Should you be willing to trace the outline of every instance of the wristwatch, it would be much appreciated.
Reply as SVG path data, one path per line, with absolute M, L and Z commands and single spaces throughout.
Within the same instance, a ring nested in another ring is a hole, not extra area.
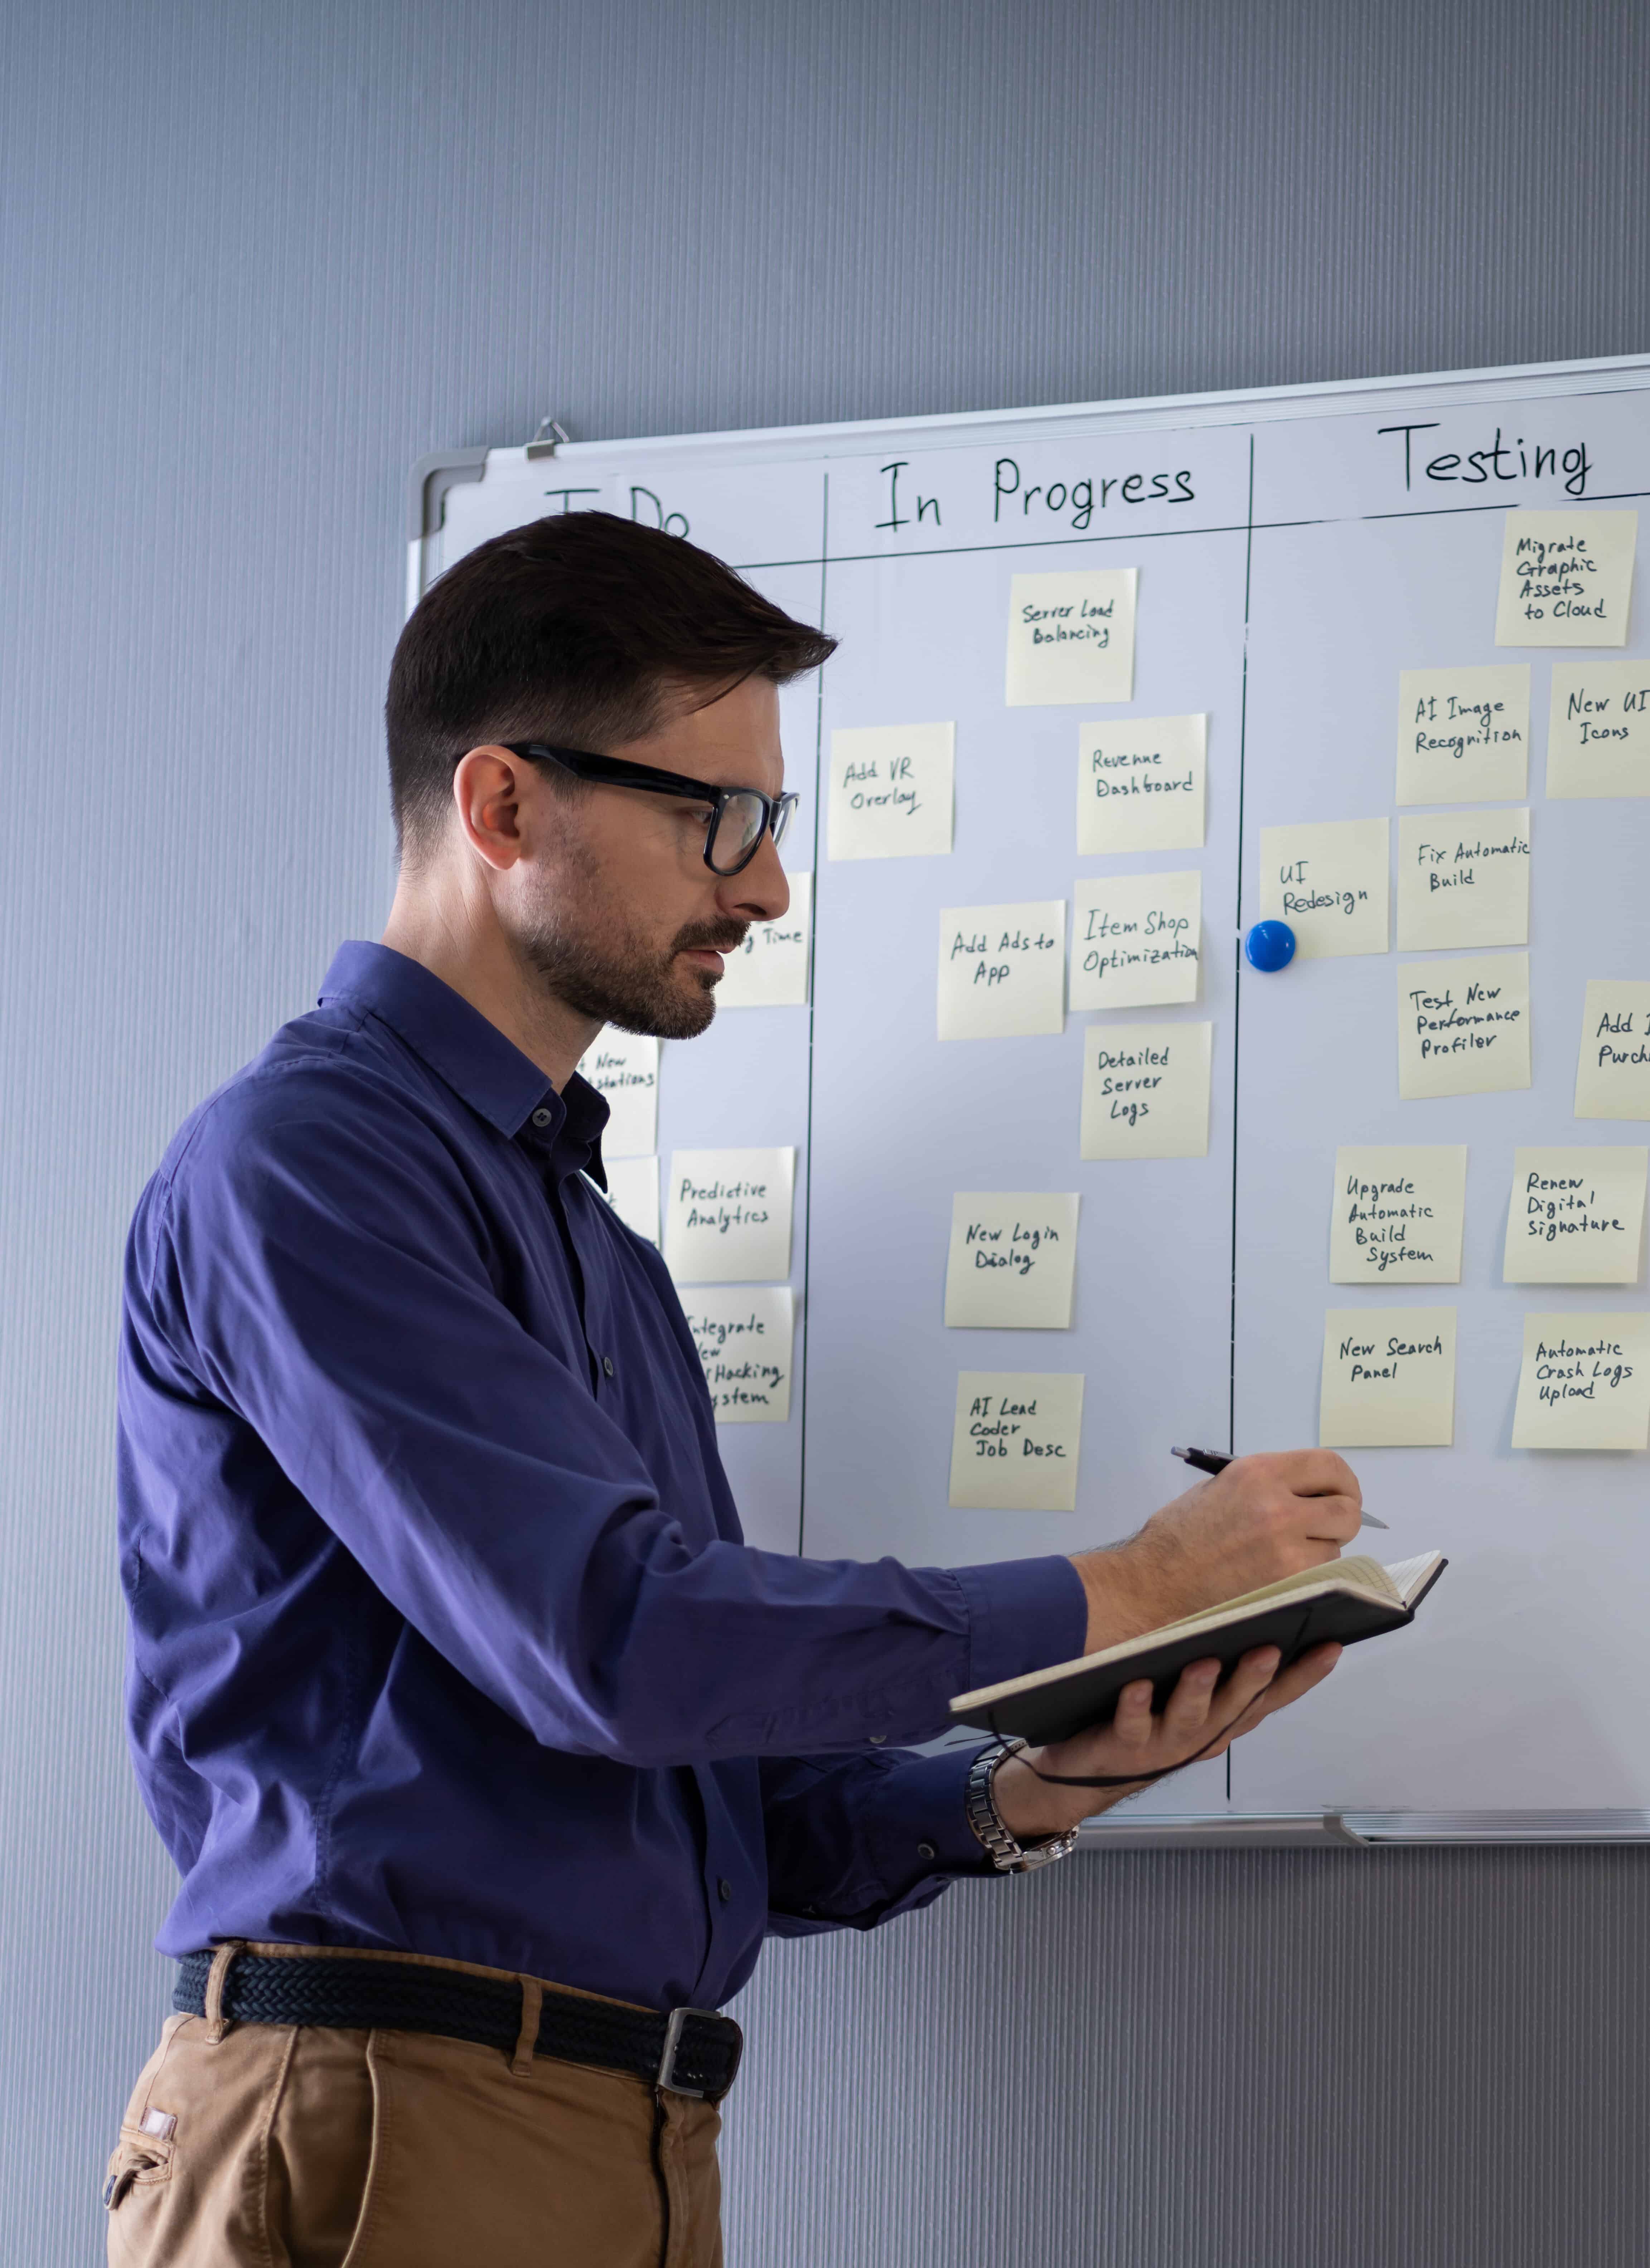
M 985 1747 L 976 1757 L 967 1780 L 965 1807 L 969 1826 L 998 1871 L 1024 1873 L 1035 1870 L 1069 1854 L 1076 1846 L 1079 1837 L 1077 1828 L 1029 1847 L 1022 1846 L 1005 1825 L 995 1802 L 993 1786 L 996 1771 L 1005 1758 L 1024 1749 L 1028 1744 L 1018 1738 L 1001 1740 Z

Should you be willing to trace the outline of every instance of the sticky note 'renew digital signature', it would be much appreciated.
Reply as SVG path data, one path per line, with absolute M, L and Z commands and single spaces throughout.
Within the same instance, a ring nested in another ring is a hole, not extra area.
M 1261 831 L 1260 909 L 1263 917 L 1285 921 L 1295 933 L 1297 954 L 1302 959 L 1385 953 L 1389 946 L 1389 822 L 1384 819 L 1264 828 Z
M 941 1041 L 1053 1034 L 1064 1029 L 1065 967 L 1065 902 L 1059 901 L 945 909 L 940 915 L 937 1034 Z
M 948 855 L 954 846 L 954 724 L 947 723 L 840 728 L 831 734 L 828 820 L 828 856 L 833 860 Z
M 755 1285 L 726 1289 L 694 1288 L 681 1293 L 681 1305 L 707 1381 L 717 1424 L 784 1423 L 789 1415 L 794 1330 L 794 1296 L 787 1285 Z
M 1453 1443 L 1457 1311 L 1452 1307 L 1396 1307 L 1372 1306 L 1326 1312 L 1320 1409 L 1319 1444 L 1325 1447 L 1447 1446 Z
M 1337 1149 L 1330 1249 L 1330 1278 L 1332 1282 L 1386 1285 L 1460 1283 L 1464 1222 L 1467 1146 L 1466 1145 L 1348 1145 Z
M 664 1252 L 671 1275 L 678 1284 L 696 1285 L 770 1281 L 789 1277 L 795 1152 L 792 1147 L 675 1151 L 671 1155 Z
M 1201 874 L 1192 870 L 1172 874 L 1111 876 L 1078 879 L 1074 889 L 1070 1003 L 1074 1012 L 1191 1002 L 1197 998 L 1200 968 Z
M 1511 1440 L 1515 1449 L 1644 1451 L 1650 1443 L 1650 1315 L 1640 1310 L 1528 1314 Z
M 1594 979 L 1587 983 L 1573 1112 L 1578 1119 L 1650 1120 L 1650 981 Z
M 1202 848 L 1205 840 L 1207 717 L 1200 714 L 1084 723 L 1079 728 L 1077 848 L 1083 855 Z
M 1522 800 L 1528 793 L 1530 687 L 1529 665 L 1512 664 L 1408 670 L 1401 673 L 1396 799 L 1401 806 Z
M 1528 943 L 1531 859 L 1529 812 L 1522 810 L 1400 817 L 1397 894 L 1397 944 L 1400 951 L 1448 950 Z
M 1638 517 L 1636 511 L 1614 509 L 1565 512 L 1513 511 L 1506 513 L 1495 635 L 1498 646 L 1621 646 L 1627 634 Z
M 1649 1150 L 1642 1146 L 1588 1146 L 1518 1148 L 1514 1160 L 1505 1245 L 1505 1282 L 1633 1285 L 1639 1280 Z
M 960 1192 L 954 1197 L 946 1280 L 944 1318 L 947 1328 L 1065 1329 L 1071 1328 L 1079 1197 L 1075 1194 Z
M 1528 955 L 1521 953 L 1399 964 L 1397 971 L 1400 1098 L 1407 1100 L 1528 1088 L 1531 1082 Z
M 1083 1374 L 997 1373 L 963 1372 L 959 1375 L 948 1498 L 952 1507 L 1071 1512 L 1076 1506 L 1084 1383 Z
M 1005 696 L 1006 706 L 1126 702 L 1132 699 L 1137 571 L 1131 568 L 1014 575 L 1012 578 L 1008 622 Z

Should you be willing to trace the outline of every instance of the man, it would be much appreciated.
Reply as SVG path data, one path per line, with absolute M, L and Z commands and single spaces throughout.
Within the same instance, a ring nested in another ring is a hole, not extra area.
M 1041 1752 L 902 1753 L 943 1729 L 950 1694 L 1083 1653 L 1335 1554 L 1359 1524 L 1357 1482 L 1327 1453 L 1240 1460 L 1114 1549 L 953 1572 L 800 1560 L 743 1546 L 694 1348 L 664 1266 L 600 1195 L 602 1103 L 574 1069 L 605 1023 L 685 1040 L 710 1023 L 724 953 L 786 908 L 777 688 L 832 648 L 689 544 L 594 513 L 547 520 L 482 546 L 444 576 L 408 622 L 392 665 L 387 719 L 401 875 L 383 944 L 343 946 L 319 1002 L 186 1123 L 138 1207 L 129 1252 L 121 1376 L 122 1554 L 131 1619 L 130 1734 L 146 1800 L 184 1878 L 158 1944 L 181 1962 L 175 2014 L 131 2099 L 107 2187 L 111 2260 L 188 2268 L 253 2261 L 301 2268 L 710 2266 L 720 2258 L 714 2142 L 738 2032 L 714 2013 L 748 1977 L 763 1935 L 870 1926 L 931 1902 L 948 1881 L 1053 1856 L 1079 1818 L 1151 1776 L 1226 1743 L 1326 1674 L 1332 1648 L 1278 1675 L 1276 1653 L 1253 1655 L 1218 1693 L 1212 1663 L 1189 1670 L 1161 1714 L 1134 1688 L 1113 1727 Z

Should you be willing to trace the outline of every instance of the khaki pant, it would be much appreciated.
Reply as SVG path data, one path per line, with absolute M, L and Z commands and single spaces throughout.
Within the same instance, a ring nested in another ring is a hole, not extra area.
M 109 2165 L 108 2259 L 112 2268 L 721 2268 L 717 2109 L 621 2073 L 421 2033 L 245 2024 L 214 2027 L 206 2017 L 172 2016 L 134 2089 Z M 431 1964 L 496 1978 L 505 1973 L 445 1961 Z M 247 1948 L 261 1955 L 323 1950 L 260 1944 Z

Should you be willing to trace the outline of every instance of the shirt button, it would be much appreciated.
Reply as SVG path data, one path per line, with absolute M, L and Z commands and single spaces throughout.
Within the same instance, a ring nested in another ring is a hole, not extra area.
M 552 1122 L 552 1114 L 549 1109 L 541 1108 L 534 1111 L 531 1116 L 531 1122 L 534 1126 L 541 1129 L 549 1125 Z
M 917 1856 L 925 1860 L 932 1860 L 937 1855 L 936 1847 L 929 1842 L 921 1842 L 917 1846 Z
M 606 1375 L 610 1379 L 614 1378 L 615 1374 L 615 1366 L 610 1355 L 604 1355 L 602 1359 L 602 1368 Z
M 724 1877 L 719 1879 L 717 1885 L 718 1896 L 722 1903 L 726 1904 L 731 1900 L 733 1894 L 733 1885 L 728 1878 Z

